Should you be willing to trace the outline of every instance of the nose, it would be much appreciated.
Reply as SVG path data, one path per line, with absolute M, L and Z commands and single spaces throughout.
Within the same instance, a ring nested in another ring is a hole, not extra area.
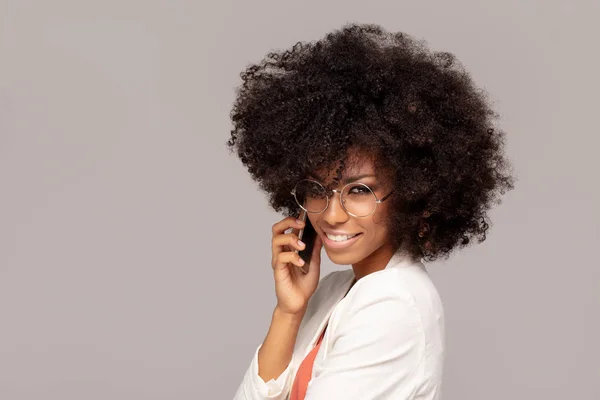
M 343 223 L 348 220 L 350 216 L 344 209 L 341 204 L 341 192 L 336 190 L 337 191 L 332 191 L 332 195 L 329 199 L 329 204 L 326 210 L 322 214 L 323 220 L 331 226 L 335 226 L 339 224 Z

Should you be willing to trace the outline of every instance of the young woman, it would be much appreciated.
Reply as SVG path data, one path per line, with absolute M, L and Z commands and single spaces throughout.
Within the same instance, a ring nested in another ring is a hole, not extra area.
M 265 341 L 259 345 L 235 395 L 235 400 L 290 399 L 322 400 L 343 399 L 440 399 L 444 356 L 444 314 L 441 300 L 422 262 L 448 257 L 453 250 L 465 247 L 473 239 L 485 241 L 487 212 L 500 196 L 514 186 L 503 151 L 504 133 L 492 125 L 496 117 L 483 91 L 475 87 L 468 74 L 450 52 L 430 52 L 425 44 L 402 33 L 391 33 L 376 25 L 348 24 L 317 42 L 295 44 L 290 50 L 269 53 L 265 59 L 245 70 L 231 115 L 233 123 L 229 148 L 235 151 L 261 189 L 268 194 L 271 207 L 287 216 L 272 227 L 272 262 L 277 302 Z M 296 250 L 305 248 L 297 233 L 305 225 L 295 219 L 303 207 L 318 236 L 309 265 L 304 265 Z M 320 277 L 321 248 L 333 263 L 353 267 Z

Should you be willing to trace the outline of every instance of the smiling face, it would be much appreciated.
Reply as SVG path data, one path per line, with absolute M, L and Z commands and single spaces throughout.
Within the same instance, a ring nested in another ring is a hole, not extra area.
M 395 251 L 389 243 L 386 219 L 390 202 L 385 201 L 377 205 L 376 212 L 366 217 L 356 217 L 347 213 L 341 205 L 339 194 L 335 193 L 330 199 L 328 208 L 321 213 L 308 213 L 308 217 L 316 231 L 322 238 L 327 255 L 334 264 L 352 265 L 357 279 L 367 274 L 384 268 Z M 381 172 L 376 170 L 372 161 L 359 153 L 353 153 L 352 158 L 348 159 L 344 173 L 336 188 L 340 190 L 347 182 L 362 183 L 370 187 L 378 199 L 382 199 L 393 190 L 391 183 Z M 310 178 L 319 182 L 327 188 L 331 189 L 336 167 L 329 170 L 322 170 L 312 174 Z M 336 231 L 342 232 L 349 235 L 359 234 L 346 242 L 337 243 L 327 238 L 326 233 Z

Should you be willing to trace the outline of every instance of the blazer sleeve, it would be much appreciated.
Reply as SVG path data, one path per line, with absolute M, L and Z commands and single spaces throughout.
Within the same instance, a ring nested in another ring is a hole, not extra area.
M 320 365 L 315 364 L 315 372 L 312 380 L 307 389 L 305 400 L 320 400 L 387 399 L 402 400 L 413 399 L 418 388 L 416 383 L 425 352 L 425 340 L 420 315 L 411 295 L 379 280 L 370 279 L 363 282 L 363 287 L 358 288 L 348 303 L 334 335 L 329 339 L 333 341 Z
M 249 366 L 244 375 L 233 400 L 285 400 L 291 389 L 293 376 L 291 376 L 291 370 L 292 360 L 278 378 L 269 380 L 267 383 L 258 375 L 258 352 L 262 345 L 262 342 L 256 350 Z M 316 292 L 309 301 L 309 307 L 318 307 L 318 300 L 319 296 Z M 317 291 L 323 282 L 341 271 L 332 271 L 320 279 Z
M 291 388 L 291 384 L 289 384 L 290 375 L 291 361 L 278 378 L 269 380 L 267 383 L 258 375 L 258 352 L 263 343 L 261 343 L 256 350 L 249 367 L 246 371 L 241 383 L 235 395 L 233 400 L 285 400 L 287 395 Z

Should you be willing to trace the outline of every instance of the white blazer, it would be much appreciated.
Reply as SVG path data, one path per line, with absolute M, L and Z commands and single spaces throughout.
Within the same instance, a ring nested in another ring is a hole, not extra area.
M 310 299 L 298 333 L 291 361 L 279 377 L 265 383 L 258 374 L 258 346 L 233 400 L 288 400 L 298 366 L 315 345 L 323 330 L 327 326 L 320 348 L 317 353 L 305 399 L 310 400 L 409 400 L 440 400 L 445 346 L 443 306 L 438 293 L 423 263 L 411 260 L 397 251 L 383 270 L 374 272 L 360 279 L 350 288 L 355 276 L 352 269 L 335 271 L 320 279 L 317 289 Z

